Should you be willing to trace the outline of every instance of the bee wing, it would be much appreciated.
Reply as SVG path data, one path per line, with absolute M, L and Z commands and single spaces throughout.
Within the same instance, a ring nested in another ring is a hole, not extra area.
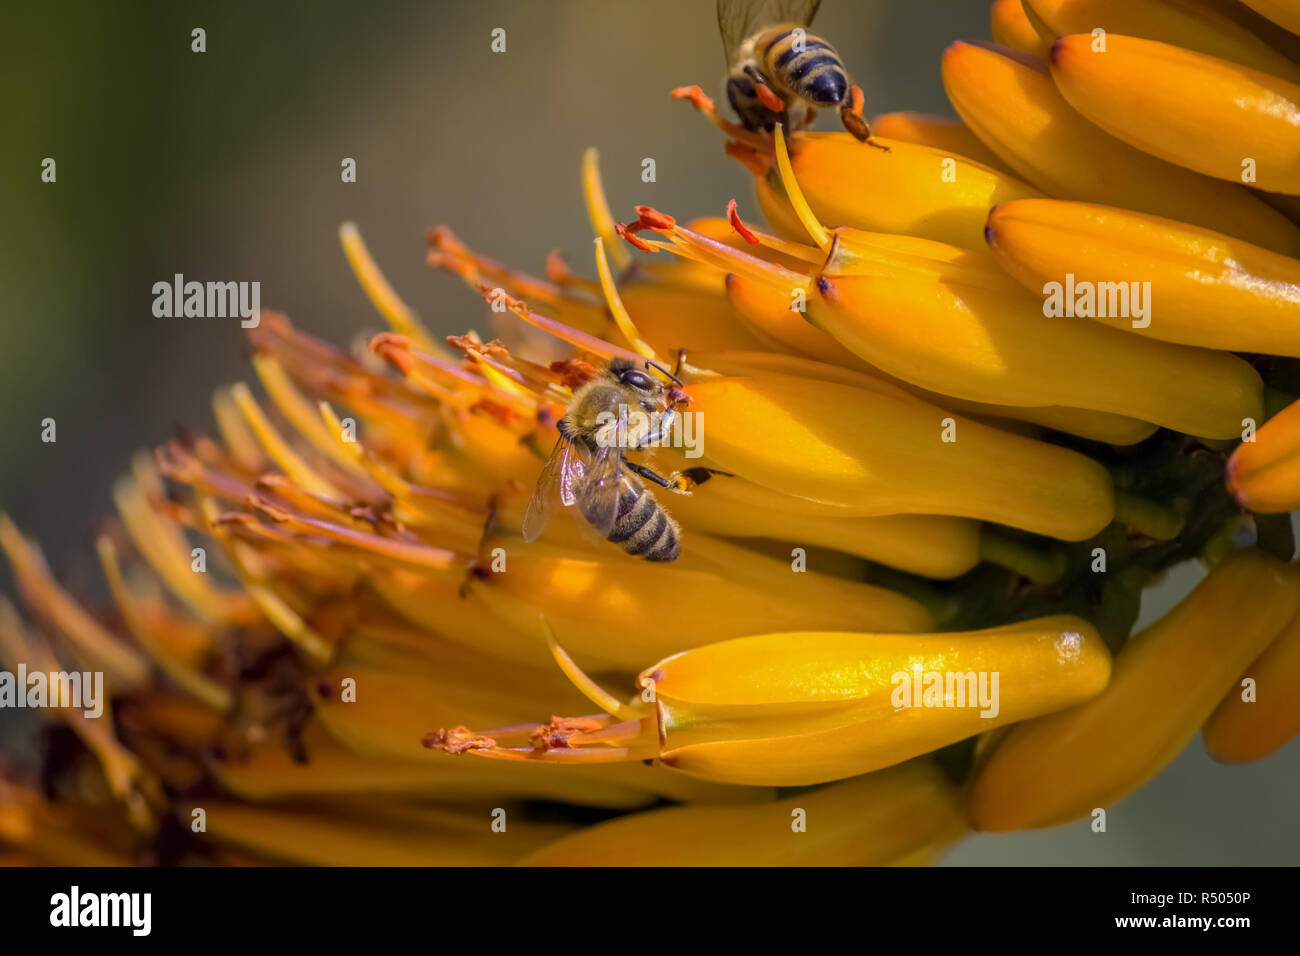
M 526 508 L 521 529 L 525 541 L 532 542 L 539 537 L 558 504 L 568 507 L 573 505 L 577 498 L 576 490 L 585 472 L 585 467 L 580 455 L 568 439 L 560 437 L 546 462 Z
M 763 27 L 781 23 L 792 22 L 806 25 L 810 23 L 819 8 L 821 0 L 717 0 L 717 17 L 728 68 L 735 65 L 739 49 L 745 40 Z
M 776 19 L 768 22 L 790 22 L 808 26 L 816 15 L 822 0 L 771 0 L 771 5 L 776 8 Z
M 622 451 L 618 446 L 609 445 L 600 447 L 578 488 L 578 503 L 583 516 L 603 536 L 607 536 L 613 528 L 616 519 L 622 478 L 621 471 Z

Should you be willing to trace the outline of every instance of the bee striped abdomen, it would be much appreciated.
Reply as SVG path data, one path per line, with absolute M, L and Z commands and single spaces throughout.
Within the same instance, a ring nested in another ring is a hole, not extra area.
M 805 33 L 800 34 L 791 29 L 782 31 L 763 46 L 763 56 L 768 66 L 767 73 L 777 85 L 785 87 L 789 92 L 822 106 L 840 105 L 848 96 L 850 85 L 847 73 L 837 53 L 828 43 Z M 802 36 L 803 41 L 800 49 L 796 50 L 796 40 Z
M 614 525 L 608 536 L 609 541 L 619 544 L 630 554 L 654 561 L 672 561 L 680 556 L 677 525 L 660 504 L 646 491 L 639 481 L 625 474 Z

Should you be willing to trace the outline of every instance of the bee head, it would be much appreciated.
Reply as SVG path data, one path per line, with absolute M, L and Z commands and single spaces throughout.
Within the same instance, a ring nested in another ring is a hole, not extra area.
M 658 365 L 648 360 L 641 364 L 627 358 L 615 358 L 610 361 L 608 372 L 619 384 L 635 393 L 639 404 L 648 409 L 656 405 L 668 407 L 689 402 L 689 397 L 681 387 L 681 381 Z M 655 374 L 656 370 L 674 384 L 665 385 Z

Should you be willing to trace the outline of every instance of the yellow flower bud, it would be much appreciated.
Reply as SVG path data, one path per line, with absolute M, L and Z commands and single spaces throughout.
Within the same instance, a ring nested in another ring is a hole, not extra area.
M 1107 808 L 1150 780 L 1181 751 L 1205 722 L 1225 692 L 1300 608 L 1300 571 L 1256 550 L 1229 556 L 1173 611 L 1130 639 L 1117 656 L 1108 688 L 1085 704 L 1013 727 L 995 747 L 976 775 L 969 801 L 971 823 L 978 830 L 1001 831 L 1052 826 L 1086 817 L 1094 808 Z
M 1268 756 L 1300 733 L 1300 696 L 1294 691 L 1300 680 L 1300 615 L 1292 619 L 1261 655 L 1245 670 L 1237 684 L 1227 693 L 1203 728 L 1206 751 L 1215 759 L 1227 763 L 1245 763 Z M 1252 700 L 1243 700 L 1243 682 L 1248 677 L 1253 683 Z
M 1300 33 L 1300 5 L 1295 4 L 1295 0 L 1241 0 L 1245 5 L 1265 17 L 1294 34 Z
M 1089 408 L 1160 424 L 1206 438 L 1239 437 L 1242 419 L 1263 414 L 1263 385 L 1252 366 L 1236 356 L 1144 339 L 1063 316 L 1044 314 L 1044 302 L 1018 291 L 989 290 L 932 279 L 887 279 L 821 276 L 809 304 L 809 319 L 863 358 L 887 372 L 931 390 L 952 393 L 969 400 L 1007 405 L 1058 405 Z
M 1300 81 L 1300 67 L 1232 17 L 1221 4 L 1203 3 L 1192 5 L 1173 0 L 1031 0 L 1032 19 L 1040 25 L 1040 39 L 1044 40 L 1043 55 L 1057 37 L 1073 34 L 1091 34 L 1095 30 L 1158 41 L 1240 64 L 1293 82 Z
M 1290 255 L 1300 254 L 1300 228 L 1243 188 L 1217 181 L 1152 156 L 1114 137 L 1080 115 L 1055 86 L 1045 61 L 1028 60 L 973 43 L 952 43 L 943 56 L 943 83 L 953 106 L 969 127 L 1022 178 L 1053 197 L 1112 205 L 1187 221 Z M 1104 59 L 1111 54 L 1096 54 L 1095 59 Z
M 975 134 L 958 119 L 910 111 L 901 111 L 878 115 L 869 123 L 874 135 L 893 140 L 912 143 L 941 150 L 948 154 L 968 158 L 1010 176 L 1015 175 Z M 1019 0 L 1011 0 L 1018 9 Z
M 865 866 L 889 864 L 936 843 L 952 842 L 966 830 L 958 792 L 931 761 L 920 760 L 765 804 L 672 807 L 635 814 L 584 829 L 540 849 L 520 862 L 526 866 Z
M 692 386 L 692 408 L 709 423 L 709 457 L 724 468 L 778 491 L 840 505 L 859 515 L 904 514 L 945 514 L 990 520 L 1070 540 L 1086 539 L 1109 523 L 1114 514 L 1113 491 L 1108 473 L 1098 463 L 1075 453 L 952 416 L 932 405 L 848 386 L 786 376 L 768 375 L 700 382 Z M 956 441 L 942 441 L 945 419 L 956 429 Z
M 1040 195 L 1022 182 L 974 161 L 938 149 L 909 143 L 882 140 L 891 150 L 862 149 L 860 143 L 848 134 L 797 133 L 789 138 L 790 158 L 799 183 L 816 216 L 822 221 L 877 232 L 913 235 L 974 249 L 981 248 L 983 221 L 989 207 L 1001 202 Z M 873 183 L 869 192 L 845 188 L 845 183 Z
M 1060 615 L 974 632 L 902 636 L 815 632 L 760 635 L 707 645 L 668 659 L 642 673 L 640 683 L 654 682 L 661 760 L 670 766 L 710 780 L 752 784 L 800 785 L 832 780 L 889 766 L 981 732 L 1088 700 L 1104 688 L 1110 673 L 1110 656 L 1094 628 L 1082 619 Z M 974 706 L 978 682 L 981 706 Z
M 994 0 L 991 9 L 991 25 L 993 38 L 997 43 L 1022 53 L 1033 55 L 1046 55 L 1049 46 L 1038 33 L 1027 16 L 1021 0 Z
M 1256 433 L 1253 441 L 1245 441 L 1235 449 L 1227 463 L 1227 486 L 1243 506 L 1260 513 L 1278 513 L 1300 508 L 1300 402 L 1294 402 L 1266 422 Z
M 1114 136 L 1150 154 L 1204 174 L 1236 184 L 1249 183 L 1260 188 L 1293 195 L 1300 194 L 1300 85 L 1229 61 L 1154 41 L 1119 35 L 1107 36 L 1104 52 L 1093 52 L 1093 36 L 1085 34 L 1058 38 L 1051 51 L 1052 75 L 1061 93 L 1079 113 Z
M 1050 282 L 1069 283 L 1078 288 L 1117 289 L 1116 302 L 1127 301 L 1140 290 L 1140 283 L 1149 283 L 1144 322 L 1124 313 L 1132 310 L 1093 309 L 1089 319 L 1145 337 L 1215 349 L 1300 356 L 1300 261 L 1225 235 L 1174 221 L 1106 206 L 1051 200 L 1028 200 L 1001 205 L 990 212 L 985 238 L 1010 273 L 1037 294 Z

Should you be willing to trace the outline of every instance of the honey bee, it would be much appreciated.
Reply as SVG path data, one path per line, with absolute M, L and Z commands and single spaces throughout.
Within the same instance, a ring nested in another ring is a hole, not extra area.
M 860 88 L 853 84 L 837 52 L 826 40 L 805 30 L 820 6 L 820 0 L 717 0 L 718 21 L 730 72 L 726 85 L 727 98 L 743 125 L 750 130 L 771 132 L 778 121 L 788 130 L 809 126 L 819 108 L 838 108 L 843 126 L 857 139 L 884 150 L 889 148 L 871 141 L 868 123 L 861 116 L 863 100 Z
M 680 556 L 680 527 L 648 490 L 646 480 L 668 489 L 683 490 L 676 476 L 663 478 L 646 466 L 627 460 L 623 452 L 648 447 L 670 435 L 678 406 L 689 400 L 676 376 L 648 360 L 642 365 L 629 359 L 615 358 L 594 378 L 577 389 L 558 425 L 560 436 L 544 467 L 524 515 L 522 529 L 524 539 L 531 542 L 540 535 L 557 502 L 567 508 L 576 504 L 584 519 L 606 539 L 621 546 L 627 553 L 653 561 L 674 561 Z M 644 416 L 649 426 L 633 435 L 628 423 L 631 415 Z M 656 378 L 651 369 L 660 372 L 670 383 Z

